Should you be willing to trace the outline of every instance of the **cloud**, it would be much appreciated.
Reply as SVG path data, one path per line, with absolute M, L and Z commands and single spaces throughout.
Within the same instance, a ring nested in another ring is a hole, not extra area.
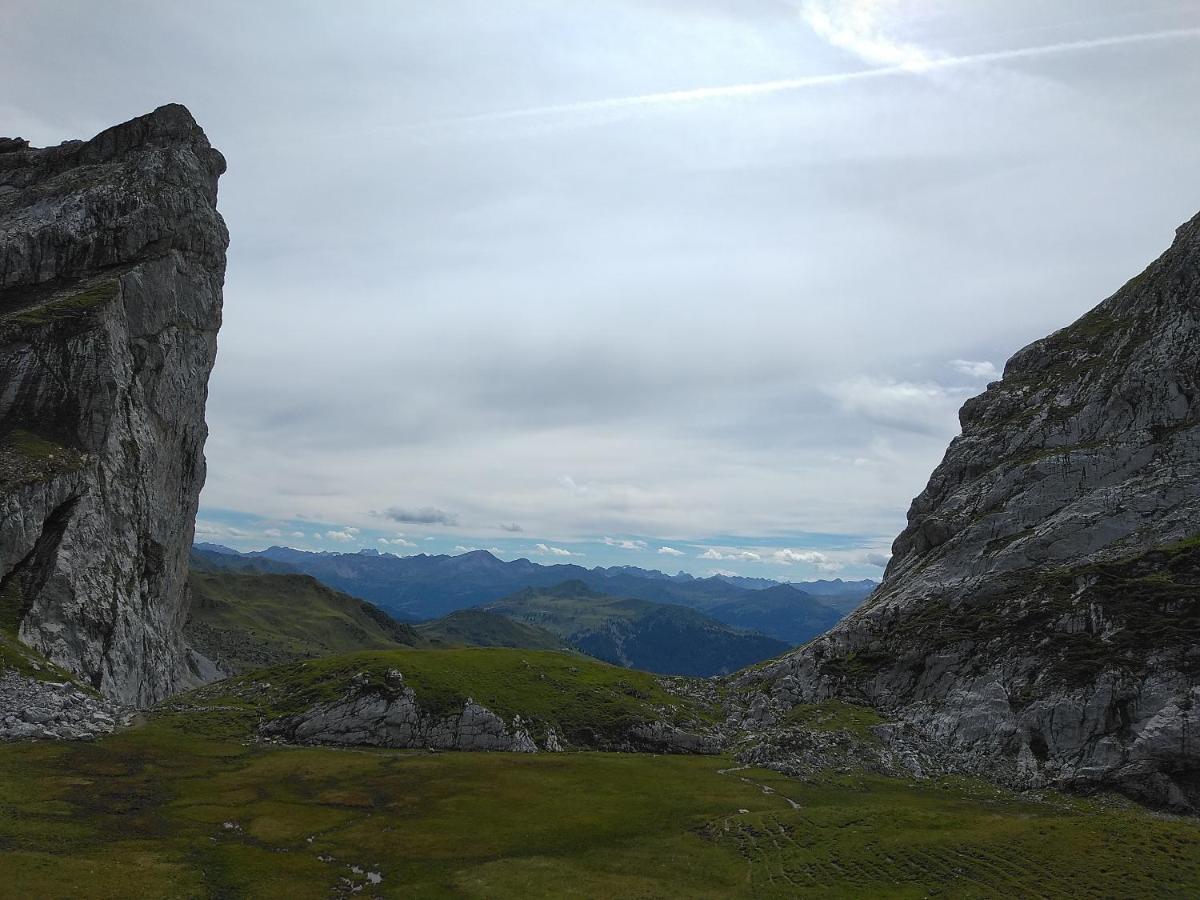
M 877 38 L 852 28 L 839 28 L 830 20 L 826 38 L 861 56 L 891 56 L 901 62 L 855 71 L 632 95 L 479 114 L 431 121 L 431 125 L 514 120 L 565 114 L 660 107 L 728 99 L 760 97 L 789 92 L 945 70 L 1076 53 L 1131 45 L 1186 40 L 1200 37 L 1200 28 L 1184 28 L 1077 41 L 1070 41 L 960 56 L 927 57 L 918 48 Z
M 717 560 L 758 562 L 762 560 L 762 556 L 757 552 L 747 550 L 710 548 L 698 555 L 698 559 Z
M 534 551 L 536 555 L 545 555 L 559 557 L 565 557 L 582 556 L 582 553 L 576 553 L 566 549 L 552 546 L 542 543 L 537 543 Z
M 324 537 L 329 540 L 342 543 L 347 543 L 356 540 L 358 535 L 359 529 L 351 527 L 347 527 L 340 530 L 332 530 L 325 532 Z
M 281 530 L 274 528 L 270 528 L 272 529 L 267 529 L 263 532 L 264 536 L 277 538 L 283 536 L 283 532 Z
M 841 570 L 845 567 L 820 551 L 800 551 L 788 548 L 773 551 L 771 555 L 772 561 L 785 565 L 789 565 L 798 563 L 811 565 L 822 572 L 836 572 Z
M 885 568 L 890 560 L 890 554 L 886 554 L 877 552 L 873 552 L 866 555 L 865 560 L 868 564 L 881 568 Z
M 499 527 L 506 532 L 515 533 L 519 533 L 524 531 L 521 525 L 515 522 L 511 522 L 509 523 L 501 523 Z
M 381 544 L 388 545 L 412 548 L 417 546 L 417 544 L 404 538 L 403 536 L 397 536 L 391 539 L 383 538 L 378 538 L 377 542 Z
M 684 552 L 668 546 L 663 546 L 657 549 L 657 554 L 675 557 L 681 557 L 686 555 Z
M 464 553 L 475 552 L 484 549 L 480 547 L 460 545 L 458 545 L 453 548 L 454 553 Z M 500 554 L 504 552 L 501 548 L 493 547 L 486 548 L 488 552 L 494 555 Z
M 614 539 L 610 537 L 605 537 L 602 542 L 608 546 L 621 549 L 635 551 L 646 550 L 648 546 L 646 541 L 642 540 L 620 539 Z
M 971 378 L 990 382 L 1000 378 L 1001 373 L 994 364 L 989 361 L 974 361 L 958 359 L 950 361 L 950 366 L 958 372 Z
M 949 388 L 932 382 L 920 383 L 862 376 L 837 383 L 829 388 L 828 393 L 836 399 L 845 411 L 874 423 L 906 431 L 935 435 L 952 434 L 957 428 L 956 411 L 970 391 L 959 388 Z
M 438 525 L 454 526 L 458 524 L 458 519 L 454 514 L 432 507 L 424 507 L 413 509 L 397 507 L 391 507 L 383 511 L 381 515 L 394 521 L 407 524 Z
M 300 539 L 307 537 L 303 531 L 294 531 L 290 533 L 290 537 L 298 538 L 302 538 Z
M 799 10 L 802 19 L 818 36 L 834 47 L 848 51 L 863 61 L 872 65 L 896 67 L 911 71 L 919 71 L 927 67 L 932 61 L 931 57 L 919 47 L 893 39 L 885 33 L 886 19 L 892 18 L 889 14 L 896 4 L 887 0 L 802 0 Z

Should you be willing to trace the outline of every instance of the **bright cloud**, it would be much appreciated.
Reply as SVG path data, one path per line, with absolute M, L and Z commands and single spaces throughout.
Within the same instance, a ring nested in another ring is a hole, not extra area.
M 740 550 L 734 549 L 724 550 L 716 548 L 709 548 L 698 556 L 699 559 L 734 561 L 741 561 L 758 562 L 762 560 L 762 556 L 758 553 L 748 550 Z
M 950 366 L 960 373 L 967 376 L 978 380 L 993 381 L 1001 377 L 1001 373 L 994 364 L 989 361 L 974 361 L 957 359 L 950 362 Z
M 838 401 L 843 410 L 872 422 L 906 431 L 928 434 L 952 434 L 957 428 L 957 410 L 970 391 L 957 388 L 950 388 L 934 383 L 918 383 L 861 376 L 831 386 L 827 392 Z
M 608 546 L 626 550 L 637 551 L 646 550 L 648 545 L 645 540 L 616 539 L 609 537 L 605 537 L 602 542 Z
M 657 554 L 674 557 L 681 557 L 686 555 L 684 552 L 668 546 L 662 546 L 657 550 Z
M 931 57 L 919 47 L 895 39 L 887 34 L 888 27 L 894 20 L 895 0 L 802 0 L 799 9 L 801 17 L 817 35 L 832 46 L 848 51 L 867 63 L 882 66 L 895 66 L 915 71 L 924 70 L 932 61 Z
M 843 565 L 835 561 L 825 554 L 819 551 L 800 551 L 788 548 L 784 548 L 773 552 L 771 556 L 772 561 L 785 565 L 800 564 L 810 565 L 823 572 L 836 572 L 842 569 Z
M 346 527 L 339 530 L 332 530 L 325 532 L 324 537 L 329 540 L 342 543 L 347 543 L 356 540 L 360 529 L 353 527 Z
M 536 555 L 542 555 L 560 557 L 565 557 L 582 556 L 582 553 L 576 553 L 563 548 L 548 545 L 544 543 L 537 543 L 535 550 Z
M 417 546 L 417 544 L 404 538 L 403 536 L 399 535 L 392 539 L 382 538 L 377 539 L 377 542 L 381 544 L 388 545 L 413 548 Z

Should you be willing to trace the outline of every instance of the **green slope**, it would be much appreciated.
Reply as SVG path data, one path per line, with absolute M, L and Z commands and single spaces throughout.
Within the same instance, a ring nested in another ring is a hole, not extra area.
M 495 647 L 558 650 L 566 648 L 567 642 L 550 631 L 518 621 L 497 613 L 474 609 L 457 611 L 441 618 L 416 625 L 417 632 L 432 642 L 455 646 Z
M 421 645 L 426 642 L 412 627 L 397 622 L 371 604 L 330 589 L 309 576 L 297 574 L 269 574 L 223 571 L 192 572 L 190 579 L 192 602 L 184 637 L 199 651 L 236 673 L 288 661 L 367 649 L 379 649 Z
M 554 633 L 585 653 L 619 665 L 665 674 L 704 676 L 729 673 L 789 650 L 789 644 L 757 633 L 738 630 L 685 607 L 633 599 L 616 598 L 590 590 L 581 581 L 569 581 L 552 588 L 530 588 L 481 608 Z

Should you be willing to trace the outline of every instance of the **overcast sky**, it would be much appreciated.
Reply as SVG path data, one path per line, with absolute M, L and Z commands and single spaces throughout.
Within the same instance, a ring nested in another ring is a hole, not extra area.
M 0 8 L 0 132 L 45 145 L 92 134 L 171 100 L 186 104 L 230 163 L 219 201 L 232 235 L 219 354 L 208 405 L 208 474 L 197 535 L 244 549 L 278 542 L 311 549 L 453 552 L 456 547 L 496 548 L 500 556 L 781 577 L 876 577 L 909 506 L 957 430 L 957 407 L 985 387 L 1016 349 L 1083 314 L 1166 249 L 1174 228 L 1200 208 L 1200 1 L 1026 0 L 508 0 L 348 3 L 4 0 Z

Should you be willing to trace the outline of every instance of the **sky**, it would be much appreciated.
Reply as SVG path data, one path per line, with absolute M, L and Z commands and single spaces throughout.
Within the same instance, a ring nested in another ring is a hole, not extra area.
M 482 547 L 502 557 L 780 578 L 879 577 L 908 507 L 958 430 L 957 408 L 996 379 L 1015 350 L 1078 317 L 1144 268 L 1200 206 L 1200 0 L 943 0 L 515 0 L 345 3 L 4 0 L 0 15 L 0 132 L 44 145 L 87 136 L 167 102 L 184 102 L 229 161 L 218 204 L 231 230 L 224 317 L 208 404 L 208 469 L 196 537 L 246 550 L 280 543 L 312 550 L 452 553 Z

